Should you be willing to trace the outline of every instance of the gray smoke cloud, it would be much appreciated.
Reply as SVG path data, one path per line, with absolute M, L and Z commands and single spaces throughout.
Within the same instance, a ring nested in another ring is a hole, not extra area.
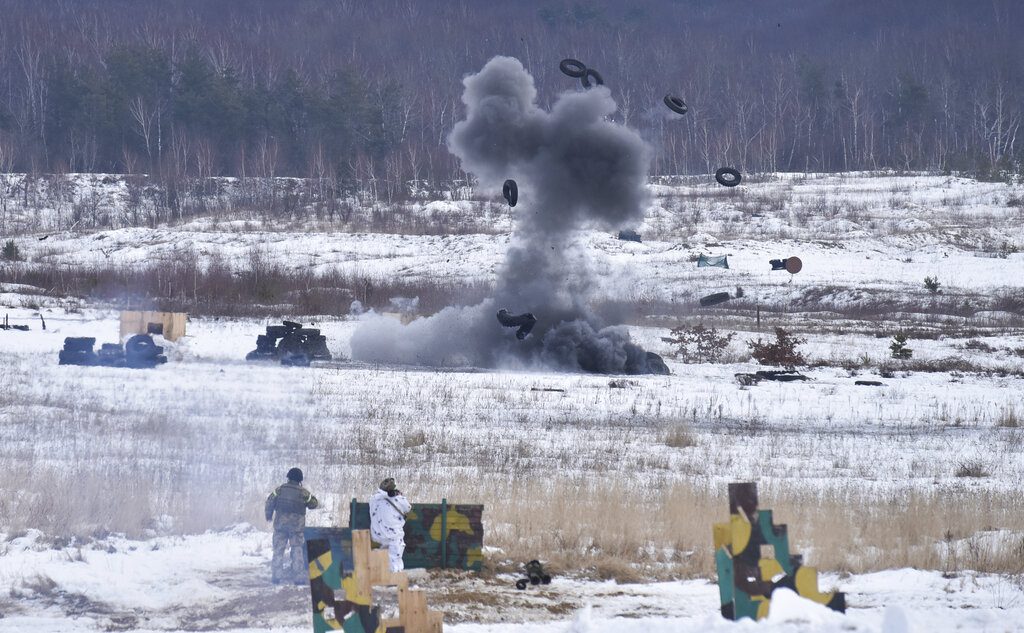
M 607 119 L 618 109 L 607 87 L 560 94 L 549 113 L 537 106 L 534 79 L 516 58 L 498 56 L 490 60 L 479 72 L 463 79 L 466 117 L 455 125 L 448 139 L 449 149 L 483 189 L 498 191 L 508 177 L 518 181 L 519 195 L 513 239 L 500 272 L 493 299 L 471 307 L 452 307 L 404 326 L 393 319 L 372 316 L 359 326 L 351 341 L 353 359 L 440 366 L 541 367 L 608 373 L 647 373 L 648 353 L 631 341 L 626 327 L 605 325 L 590 308 L 595 280 L 579 237 L 583 229 L 615 230 L 641 223 L 648 200 L 646 186 L 651 148 L 636 132 Z M 515 339 L 514 330 L 500 327 L 494 315 L 502 307 L 514 314 L 531 311 L 539 320 L 531 335 L 524 342 Z

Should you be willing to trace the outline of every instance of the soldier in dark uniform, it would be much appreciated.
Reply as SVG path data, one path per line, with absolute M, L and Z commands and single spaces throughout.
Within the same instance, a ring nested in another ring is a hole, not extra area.
M 305 515 L 307 509 L 316 509 L 319 505 L 318 500 L 301 485 L 303 474 L 299 468 L 291 468 L 287 474 L 287 482 L 278 487 L 268 496 L 265 506 L 265 516 L 268 521 L 273 520 L 274 531 L 273 538 L 272 582 L 276 584 L 287 582 L 303 584 L 309 581 L 305 563 L 304 539 Z M 286 550 L 290 546 L 290 559 L 286 557 Z

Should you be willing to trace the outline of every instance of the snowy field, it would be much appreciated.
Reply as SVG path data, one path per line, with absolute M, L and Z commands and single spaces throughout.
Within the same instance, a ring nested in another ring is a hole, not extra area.
M 655 184 L 642 244 L 595 232 L 584 235 L 588 266 L 599 273 L 602 296 L 639 306 L 630 331 L 646 348 L 665 355 L 672 376 L 624 376 L 373 365 L 346 360 L 359 318 L 340 305 L 332 315 L 296 317 L 321 329 L 338 360 L 302 370 L 242 361 L 269 319 L 191 318 L 186 339 L 168 346 L 169 363 L 153 370 L 63 367 L 55 362 L 65 336 L 97 336 L 97 344 L 117 340 L 117 312 L 112 307 L 47 295 L 44 289 L 0 284 L 0 310 L 30 332 L 0 331 L 0 631 L 308 631 L 306 593 L 268 585 L 269 533 L 262 519 L 262 500 L 290 466 L 300 465 L 326 509 L 309 515 L 314 525 L 346 525 L 349 498 L 365 498 L 386 473 L 414 500 L 484 502 L 488 571 L 480 577 L 434 574 L 421 581 L 456 633 L 522 631 L 1024 631 L 1024 314 L 1021 187 L 938 176 L 776 176 L 726 193 L 690 180 Z M 244 217 L 152 229 L 127 228 L 16 237 L 28 266 L 134 266 L 178 257 L 184 249 L 242 267 L 254 246 L 284 266 L 344 271 L 374 279 L 493 281 L 509 239 L 506 233 L 458 235 L 349 234 L 340 229 L 269 231 Z M 710 524 L 727 518 L 726 483 L 757 480 L 763 505 L 789 526 L 794 549 L 821 570 L 823 587 L 847 591 L 848 615 L 824 614 L 798 599 L 782 599 L 767 623 L 727 623 L 718 616 Z M 804 337 L 810 381 L 739 386 L 733 374 L 758 370 L 744 343 L 767 335 L 778 324 Z M 700 321 L 737 333 L 721 363 L 683 364 L 662 339 L 675 324 Z M 557 576 L 550 588 L 520 593 L 511 588 L 515 565 L 536 557 L 549 561 Z M 905 370 L 887 356 L 891 334 L 905 324 L 930 335 L 909 341 L 919 370 Z M 702 312 L 697 297 L 742 286 L 746 299 Z M 800 255 L 805 269 L 797 276 L 768 272 L 767 259 Z M 694 256 L 729 253 L 730 270 L 695 268 Z M 436 201 L 466 213 L 488 201 Z M 938 276 L 944 293 L 932 295 L 922 285 L 925 276 Z M 856 386 L 861 379 L 882 381 L 883 387 Z

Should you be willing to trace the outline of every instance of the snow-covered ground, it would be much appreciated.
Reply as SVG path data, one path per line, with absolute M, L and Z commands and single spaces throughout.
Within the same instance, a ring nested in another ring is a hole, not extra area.
M 345 525 L 349 498 L 366 496 L 385 472 L 416 499 L 484 502 L 490 568 L 482 578 L 435 574 L 423 580 L 457 632 L 552 631 L 850 630 L 855 631 L 1023 631 L 1024 481 L 1024 317 L 1021 313 L 1024 234 L 1020 187 L 939 176 L 776 176 L 723 193 L 693 179 L 655 185 L 643 243 L 625 242 L 595 231 L 584 236 L 591 269 L 599 273 L 604 298 L 638 304 L 645 317 L 630 332 L 644 347 L 667 355 L 672 351 L 662 339 L 679 319 L 700 319 L 737 333 L 722 364 L 687 364 L 667 356 L 673 376 L 609 376 L 473 369 L 448 371 L 351 363 L 349 340 L 359 321 L 344 307 L 314 318 L 339 361 L 303 370 L 242 361 L 268 320 L 194 317 L 183 340 L 168 347 L 169 363 L 151 371 L 57 366 L 56 357 L 65 336 L 96 336 L 99 343 L 117 340 L 115 310 L 9 283 L 0 284 L 0 310 L 31 330 L 0 333 L 0 631 L 307 630 L 307 601 L 301 589 L 267 586 L 268 535 L 261 517 L 262 498 L 288 467 L 300 464 L 326 509 L 309 516 L 316 525 Z M 263 229 L 240 218 L 150 229 L 128 228 L 15 237 L 28 266 L 136 266 L 192 254 L 244 267 L 254 247 L 284 267 L 339 270 L 370 279 L 493 281 L 510 238 L 507 234 L 405 235 Z M 789 525 L 794 548 L 822 571 L 822 584 L 848 592 L 849 615 L 836 617 L 783 599 L 768 623 L 729 624 L 719 618 L 709 552 L 711 524 L 726 517 L 725 484 L 757 480 L 763 504 Z M 793 328 L 804 338 L 810 381 L 740 387 L 733 374 L 756 370 L 744 342 L 768 335 L 775 324 Z M 963 362 L 955 371 L 880 373 L 894 328 L 908 323 L 933 335 L 909 342 L 920 363 Z M 513 590 L 509 567 L 539 555 L 562 569 L 551 588 L 523 594 Z M 758 329 L 751 309 L 698 310 L 695 298 L 737 286 L 765 309 Z M 797 276 L 768 272 L 767 259 L 799 255 L 805 267 Z M 730 255 L 730 270 L 694 267 L 699 252 Z M 473 213 L 477 202 L 436 201 L 449 212 Z M 925 275 L 939 277 L 944 294 L 932 295 L 922 287 Z M 883 387 L 855 386 L 857 379 L 880 380 Z M 618 573 L 600 570 L 618 560 Z
M 748 631 L 783 632 L 803 631 L 897 633 L 936 631 L 975 631 L 996 632 L 1024 630 L 1024 595 L 1021 578 L 971 573 L 943 576 L 940 572 L 903 569 L 843 577 L 825 573 L 820 580 L 824 586 L 842 586 L 850 606 L 842 616 L 784 590 L 774 596 L 769 618 L 761 623 L 724 621 L 718 613 L 718 588 L 706 579 L 628 585 L 556 576 L 551 585 L 519 591 L 512 588 L 515 578 L 508 574 L 480 577 L 456 573 L 436 574 L 416 579 L 431 595 L 432 606 L 448 611 L 446 629 L 455 633 L 558 633 Z M 2 544 L 0 560 L 0 630 L 5 633 L 123 631 L 274 631 L 296 633 L 309 631 L 307 587 L 275 587 L 268 582 L 269 534 L 244 525 L 229 530 L 182 537 L 158 537 L 138 542 L 114 536 L 82 546 L 52 546 L 35 531 Z

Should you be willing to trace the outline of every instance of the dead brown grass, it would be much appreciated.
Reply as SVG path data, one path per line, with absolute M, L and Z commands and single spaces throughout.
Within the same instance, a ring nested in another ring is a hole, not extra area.
M 700 484 L 677 482 L 641 490 L 613 482 L 587 482 L 563 478 L 507 483 L 475 495 L 486 507 L 487 544 L 503 550 L 497 559 L 521 563 L 539 557 L 555 570 L 579 573 L 589 577 L 629 582 L 652 578 L 709 577 L 715 573 L 711 537 L 712 523 L 728 520 L 728 506 L 724 486 L 709 489 Z M 962 569 L 998 573 L 1021 573 L 1024 563 L 1017 549 L 1024 548 L 1024 536 L 1019 548 L 979 540 L 968 555 L 952 552 L 947 546 L 950 539 L 969 539 L 997 527 L 1024 533 L 1024 505 L 1018 495 L 1007 492 L 963 492 L 935 494 L 910 490 L 887 500 L 868 493 L 845 490 L 802 492 L 770 485 L 761 489 L 761 507 L 773 510 L 775 524 L 788 524 L 792 551 L 805 555 L 806 562 L 824 571 L 860 573 L 902 567 L 958 571 Z M 468 490 L 458 493 L 462 499 L 474 494 Z

